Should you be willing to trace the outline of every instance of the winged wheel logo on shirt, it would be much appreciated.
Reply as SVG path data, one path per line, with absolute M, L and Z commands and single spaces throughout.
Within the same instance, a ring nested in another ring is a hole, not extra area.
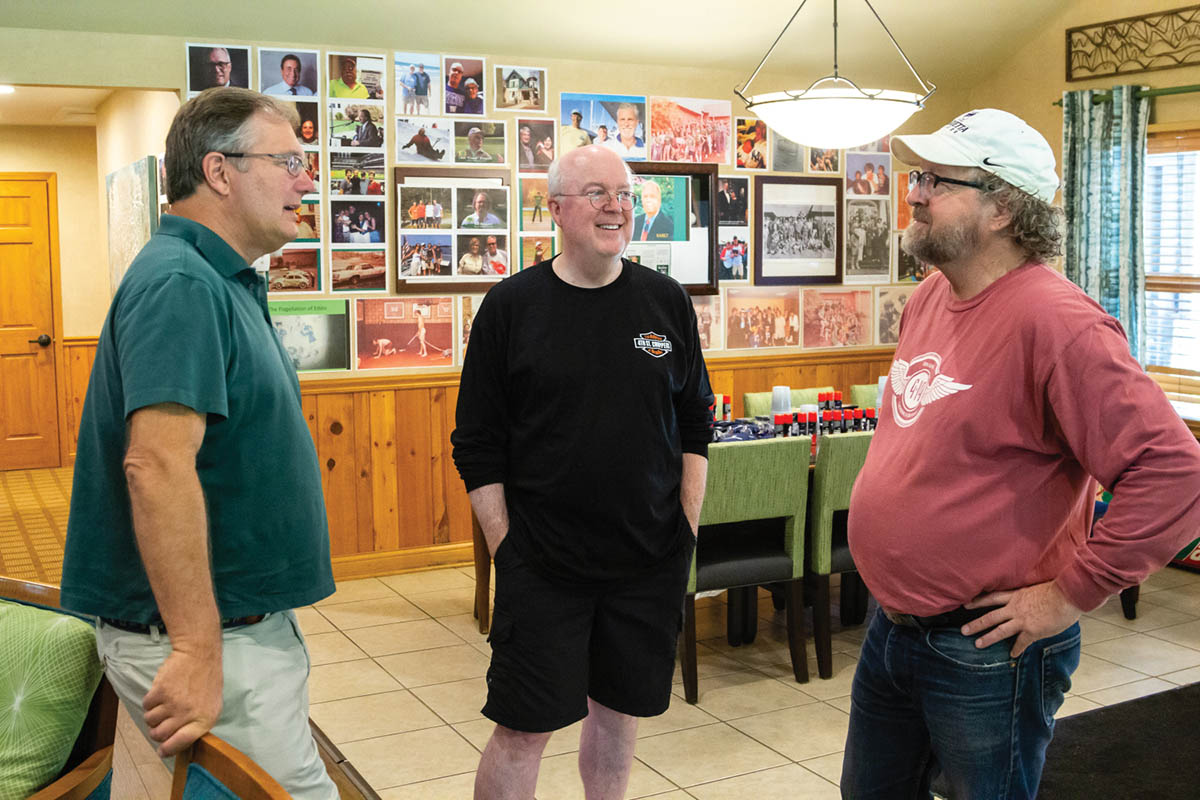
M 934 351 L 919 355 L 907 362 L 898 358 L 894 360 L 889 372 L 889 379 L 893 394 L 892 401 L 893 418 L 900 427 L 908 427 L 914 424 L 929 404 L 962 391 L 972 388 L 972 384 L 959 383 L 952 377 L 941 373 L 941 356 Z

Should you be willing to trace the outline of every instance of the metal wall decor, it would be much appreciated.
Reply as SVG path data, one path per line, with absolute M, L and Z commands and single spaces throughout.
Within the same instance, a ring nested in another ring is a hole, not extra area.
M 1079 81 L 1099 77 L 1169 69 L 1200 63 L 1200 4 L 1182 8 L 1108 21 L 1066 29 L 1066 77 L 1068 81 Z

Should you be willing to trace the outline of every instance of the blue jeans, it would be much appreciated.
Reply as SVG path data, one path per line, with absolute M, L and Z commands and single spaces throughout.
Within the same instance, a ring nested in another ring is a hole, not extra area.
M 931 782 L 938 775 L 938 790 L 954 800 L 1003 800 L 1035 797 L 1056 714 L 1080 659 L 1080 630 L 1077 622 L 1058 635 L 1034 642 L 1018 659 L 1010 659 L 1011 639 L 980 650 L 956 628 L 924 630 L 893 625 L 880 611 L 870 623 L 852 686 L 852 706 L 841 783 L 842 797 L 854 800 L 929 799 Z

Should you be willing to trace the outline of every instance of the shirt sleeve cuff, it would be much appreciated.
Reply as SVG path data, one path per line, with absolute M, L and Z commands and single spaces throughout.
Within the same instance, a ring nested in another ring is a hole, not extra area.
M 1076 562 L 1055 579 L 1055 583 L 1071 603 L 1085 613 L 1093 610 L 1103 604 L 1113 592 L 1108 589 L 1097 584 L 1086 570 L 1083 564 Z

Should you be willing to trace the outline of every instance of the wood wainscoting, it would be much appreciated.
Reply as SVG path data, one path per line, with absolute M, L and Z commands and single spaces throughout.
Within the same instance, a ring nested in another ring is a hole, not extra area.
M 472 561 L 470 504 L 451 458 L 450 440 L 458 394 L 458 374 L 361 377 L 301 382 L 303 410 L 317 449 L 328 516 L 335 578 L 344 579 L 380 575 Z M 741 415 L 743 392 L 767 391 L 780 384 L 796 388 L 831 385 L 848 392 L 852 384 L 873 383 L 890 368 L 894 348 L 880 348 L 707 359 L 713 391 L 732 395 L 734 414 Z M 65 339 L 66 367 L 63 383 L 71 455 L 73 459 L 78 428 L 97 341 L 95 337 Z

